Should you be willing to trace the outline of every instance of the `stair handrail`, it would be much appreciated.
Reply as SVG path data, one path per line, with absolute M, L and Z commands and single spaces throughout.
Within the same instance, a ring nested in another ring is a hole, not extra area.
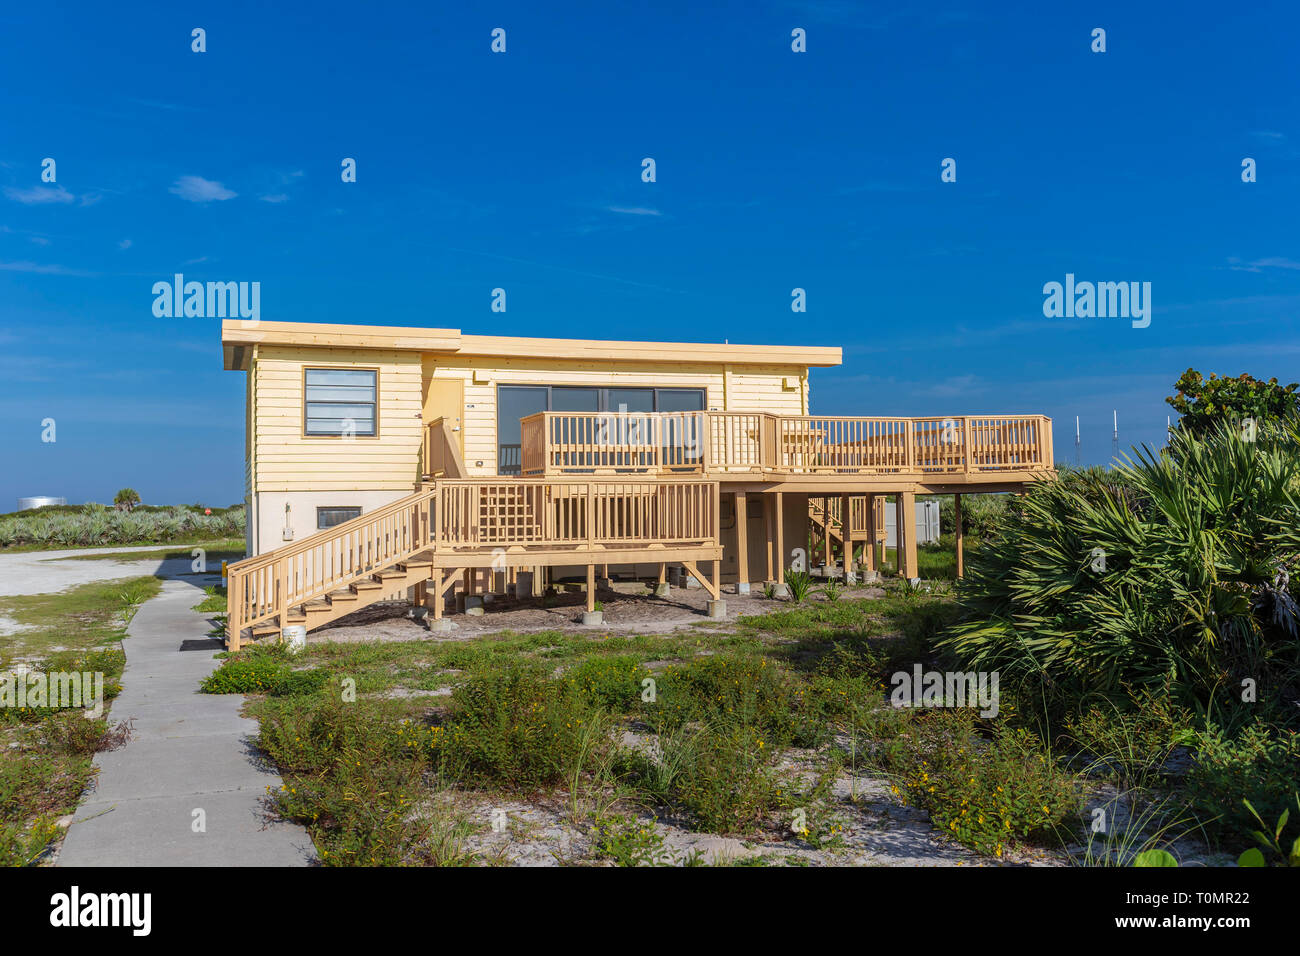
M 280 548 L 251 557 L 227 566 L 227 633 L 229 650 L 238 650 L 242 630 L 283 614 L 294 604 L 306 602 L 363 579 L 375 569 L 370 565 L 359 565 L 355 571 L 325 585 L 307 590 L 289 600 L 286 578 L 283 570 L 285 562 L 317 547 L 346 537 L 365 525 L 378 522 L 411 508 L 433 500 L 437 492 L 436 485 L 421 490 Z M 255 612 L 248 613 L 243 586 L 250 574 L 277 565 L 274 593 L 260 595 Z M 398 561 L 428 547 L 431 521 L 425 511 L 405 546 L 385 556 L 385 562 Z

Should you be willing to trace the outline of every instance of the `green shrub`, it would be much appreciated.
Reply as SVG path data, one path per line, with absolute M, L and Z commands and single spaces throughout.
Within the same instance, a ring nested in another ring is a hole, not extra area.
M 662 761 L 675 768 L 666 791 L 667 802 L 689 815 L 693 829 L 722 834 L 744 834 L 773 829 L 790 829 L 795 809 L 804 809 L 806 818 L 825 796 L 834 777 L 833 771 L 818 775 L 811 784 L 803 785 L 774 767 L 779 749 L 755 727 L 729 724 L 666 736 L 662 743 Z
M 1010 496 L 1003 494 L 970 494 L 962 496 L 962 519 L 963 529 L 968 538 L 966 543 L 971 544 L 970 538 L 985 539 L 996 535 L 1006 514 Z M 940 507 L 941 544 L 948 548 L 952 548 L 955 529 L 955 501 L 952 495 L 938 496 Z
M 1095 695 L 1123 701 L 1127 688 L 1167 688 L 1184 704 L 1235 722 L 1258 708 L 1242 708 L 1238 690 L 1247 677 L 1257 682 L 1259 701 L 1269 701 L 1277 718 L 1294 722 L 1297 711 L 1287 698 L 1294 693 L 1300 649 L 1299 577 L 1289 573 L 1300 553 L 1300 441 L 1294 433 L 1263 433 L 1253 442 L 1222 426 L 1201 438 L 1179 431 L 1164 451 L 1138 450 L 1134 461 L 1111 470 L 1065 473 L 1060 480 L 1033 483 L 1011 508 L 999 538 L 971 556 L 968 575 L 957 590 L 964 618 L 941 646 L 968 669 L 1000 672 L 1003 686 L 1025 685 L 1046 694 L 1045 711 L 1058 714 Z
M 303 670 L 291 670 L 286 668 L 275 681 L 269 693 L 278 697 L 316 694 L 330 682 L 331 675 L 329 671 L 318 668 Z
M 290 670 L 283 661 L 266 654 L 254 654 L 250 656 L 230 659 L 204 679 L 201 685 L 202 692 L 210 694 L 259 694 L 272 693 L 278 684 L 285 680 Z
M 797 604 L 803 602 L 807 597 L 810 591 L 812 583 L 812 578 L 808 571 L 790 569 L 785 572 L 784 577 L 789 593 L 791 601 Z
M 762 732 L 770 745 L 781 746 L 801 740 L 810 746 L 814 741 L 807 738 L 824 729 L 807 727 L 793 680 L 769 660 L 738 654 L 719 654 L 697 659 L 688 664 L 670 666 L 658 677 L 656 701 L 643 704 L 640 713 L 645 721 L 658 731 L 680 727 L 690 722 L 749 727 Z
M 214 510 L 211 515 L 204 514 L 203 509 L 182 507 L 144 508 L 111 511 L 99 506 L 69 506 L 64 508 L 46 508 L 33 512 L 20 512 L 0 517 L 0 547 L 32 545 L 51 547 L 95 546 L 133 543 L 146 541 L 162 543 L 244 537 L 245 515 L 243 506 Z
M 0 866 L 13 867 L 32 865 L 50 843 L 58 837 L 62 830 L 55 816 L 45 815 L 30 823 L 22 822 L 0 821 Z
M 897 792 L 908 804 L 927 810 L 935 827 L 965 845 L 1000 857 L 1009 843 L 1019 840 L 1034 842 L 1055 841 L 1068 830 L 1064 821 L 1078 810 L 1078 796 L 1071 777 L 1061 771 L 1038 737 L 1025 730 L 999 730 L 990 741 L 976 733 L 974 717 L 965 710 L 932 711 L 916 715 L 911 726 L 888 743 L 884 756 L 885 764 L 895 775 Z
M 624 814 L 617 814 L 597 819 L 592 834 L 596 855 L 612 860 L 616 865 L 625 867 L 644 866 L 668 866 L 674 863 L 672 853 L 665 847 L 663 835 L 657 831 L 652 822 L 648 823 L 633 816 Z
M 609 717 L 588 701 L 576 682 L 550 678 L 533 666 L 513 662 L 473 674 L 452 693 L 449 716 L 435 750 L 441 771 L 454 781 L 529 791 L 571 780 L 587 753 L 583 734 L 590 735 L 591 724 L 606 725 Z
M 312 834 L 324 865 L 442 865 L 464 862 L 463 837 L 467 831 L 461 822 L 428 804 L 424 770 L 436 746 L 439 730 L 402 719 L 397 701 L 363 701 L 345 703 L 331 697 L 270 700 L 259 704 L 259 745 L 277 765 L 285 781 L 272 795 L 281 816 L 305 825 Z
M 596 657 L 586 659 L 565 674 L 565 678 L 592 705 L 614 713 L 628 713 L 637 709 L 642 693 L 642 681 L 650 676 L 650 672 L 640 663 L 640 659 L 632 656 Z
M 1213 374 L 1207 379 L 1190 367 L 1176 383 L 1177 395 L 1165 398 L 1167 402 L 1181 417 L 1177 427 L 1201 435 L 1221 424 L 1240 429 L 1244 419 L 1252 419 L 1260 425 L 1300 412 L 1300 396 L 1296 382 L 1281 387 L 1275 377 L 1264 382 L 1244 373 L 1236 377 L 1219 377 Z
M 88 718 L 82 711 L 68 710 L 54 715 L 42 721 L 31 730 L 31 737 L 42 753 L 89 757 L 103 750 L 114 749 L 127 741 L 131 734 L 131 726 L 127 721 L 111 727 L 106 718 Z
M 1123 789 L 1144 788 L 1162 777 L 1165 766 L 1177 747 L 1191 744 L 1195 738 L 1191 725 L 1191 715 L 1172 701 L 1167 693 L 1145 690 L 1132 695 L 1132 707 L 1108 701 L 1091 705 L 1084 712 L 1067 717 L 1062 743 L 1080 748 L 1085 773 L 1102 775 L 1114 780 Z
M 1232 738 L 1218 729 L 1200 733 L 1195 741 L 1196 760 L 1185 782 L 1192 807 L 1208 831 L 1234 849 L 1241 849 L 1253 842 L 1250 835 L 1258 826 L 1253 814 L 1242 801 L 1247 801 L 1265 820 L 1275 820 L 1290 807 L 1300 765 L 1300 735 L 1287 731 L 1278 732 L 1262 723 L 1249 725 Z

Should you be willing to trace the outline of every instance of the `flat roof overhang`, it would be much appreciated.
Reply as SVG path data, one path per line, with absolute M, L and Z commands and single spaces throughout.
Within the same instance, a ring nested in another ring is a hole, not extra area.
M 229 370 L 247 369 L 253 345 L 414 351 L 440 353 L 468 358 L 540 358 L 617 363 L 651 362 L 657 363 L 765 365 L 829 367 L 841 365 L 843 351 L 838 347 L 655 342 L 465 335 L 454 329 L 274 322 L 227 319 L 221 324 L 224 367 Z

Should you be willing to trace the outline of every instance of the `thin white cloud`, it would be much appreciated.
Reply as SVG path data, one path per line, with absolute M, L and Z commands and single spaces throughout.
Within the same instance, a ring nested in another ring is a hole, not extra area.
M 618 214 L 640 216 L 651 216 L 655 217 L 662 216 L 661 211 L 648 207 L 639 207 L 605 206 L 606 211 Z
M 69 204 L 75 201 L 76 197 L 61 185 L 49 186 L 40 185 L 25 189 L 6 187 L 4 191 L 6 196 L 12 200 L 28 205 L 43 204 Z
M 261 197 L 258 198 L 265 202 L 278 204 L 279 203 L 287 202 L 290 197 L 284 193 L 276 193 L 259 196 Z
M 128 238 L 121 240 L 118 244 L 118 248 L 122 250 L 126 250 L 132 247 L 132 240 Z
M 1234 271 L 1242 271 L 1258 273 L 1266 269 L 1300 270 L 1300 261 L 1285 257 L 1273 256 L 1251 261 L 1244 261 L 1235 257 L 1229 257 L 1228 261 L 1230 269 Z
M 63 266 L 51 264 L 40 264 L 28 261 L 18 261 L 16 262 L 0 262 L 0 271 L 7 271 L 54 275 L 77 276 L 92 276 L 94 273 L 71 269 Z
M 182 176 L 169 188 L 170 192 L 187 201 L 199 203 L 206 203 L 214 201 L 222 201 L 237 197 L 237 193 L 226 188 L 222 183 L 210 180 L 197 176 Z

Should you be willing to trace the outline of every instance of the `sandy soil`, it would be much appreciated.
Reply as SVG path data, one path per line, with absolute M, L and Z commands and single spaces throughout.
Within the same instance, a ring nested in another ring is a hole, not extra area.
M 0 555 L 0 597 L 58 592 L 87 583 L 149 575 L 176 577 L 191 573 L 191 563 L 189 559 L 97 560 L 59 560 L 68 557 L 138 551 L 157 551 L 164 546 L 153 545 L 133 548 L 114 547 L 23 552 Z M 176 550 L 183 549 L 184 545 L 176 545 Z M 215 570 L 221 570 L 218 562 Z
M 694 588 L 673 588 L 667 598 L 656 598 L 645 584 L 614 582 L 612 589 L 598 589 L 597 599 L 603 605 L 604 623 L 586 626 L 581 623 L 586 598 L 579 587 L 562 585 L 549 604 L 541 598 L 519 600 L 499 596 L 486 603 L 482 617 L 453 612 L 445 618 L 453 623 L 451 632 L 429 632 L 422 621 L 411 618 L 412 608 L 407 602 L 380 602 L 312 631 L 307 640 L 345 642 L 421 640 L 462 640 L 503 631 L 526 633 L 557 630 L 593 633 L 669 633 L 691 627 L 721 627 L 746 615 L 761 614 L 789 607 L 789 602 L 767 599 L 756 589 L 746 596 L 723 592 L 727 610 L 726 619 L 710 619 L 706 613 L 707 591 Z M 880 588 L 862 588 L 845 593 L 856 600 L 883 596 Z

